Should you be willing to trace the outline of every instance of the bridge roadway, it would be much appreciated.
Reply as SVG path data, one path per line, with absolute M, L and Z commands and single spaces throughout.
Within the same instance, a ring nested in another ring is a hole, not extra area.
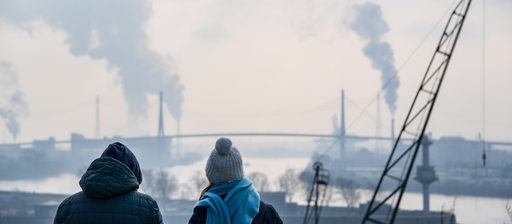
M 154 140 L 160 138 L 167 140 L 181 138 L 196 138 L 217 137 L 224 136 L 229 137 L 236 136 L 259 137 L 289 137 L 312 138 L 334 138 L 332 139 L 340 138 L 340 135 L 330 134 L 295 133 L 283 133 L 261 132 L 228 132 L 224 133 L 206 133 L 190 134 L 170 135 L 166 135 L 162 137 L 154 136 L 128 137 L 115 136 L 111 138 L 93 139 L 84 139 L 82 140 L 93 141 L 95 140 L 100 141 L 130 140 L 128 141 Z M 376 140 L 382 140 L 389 141 L 394 140 L 390 137 L 382 137 L 358 135 L 346 135 L 343 137 L 347 140 L 359 141 Z M 37 141 L 52 141 L 51 138 L 47 140 L 35 140 L 32 142 L 27 142 L 4 144 L 0 144 L 0 148 L 11 146 L 26 147 L 31 147 Z M 512 146 L 512 142 L 496 141 L 486 141 L 486 145 L 493 146 Z M 67 144 L 72 142 L 72 140 L 53 140 L 54 144 Z M 474 143 L 481 143 L 477 140 L 468 140 L 464 139 L 464 141 Z M 404 139 L 407 140 L 414 140 L 412 139 Z
M 322 134 L 300 133 L 290 133 L 252 132 L 229 132 L 225 133 L 208 133 L 190 134 L 170 135 L 166 135 L 162 137 L 154 136 L 126 137 L 119 136 L 115 136 L 111 138 L 92 139 L 84 138 L 80 140 L 92 141 L 119 140 L 139 141 L 146 140 L 151 140 L 161 138 L 165 140 L 171 139 L 184 138 L 195 138 L 218 137 L 224 136 L 227 137 L 237 136 L 258 137 L 290 137 L 313 138 L 340 138 L 340 135 L 330 134 Z M 12 146 L 16 145 L 22 147 L 30 147 L 36 142 L 52 141 L 55 144 L 66 144 L 70 143 L 75 140 L 54 140 L 50 138 L 45 140 L 35 140 L 32 142 L 25 142 L 5 144 L 0 144 L 0 146 Z M 345 139 L 356 140 L 360 141 L 371 140 L 386 140 L 390 141 L 392 139 L 388 137 L 376 137 L 357 135 L 345 135 Z

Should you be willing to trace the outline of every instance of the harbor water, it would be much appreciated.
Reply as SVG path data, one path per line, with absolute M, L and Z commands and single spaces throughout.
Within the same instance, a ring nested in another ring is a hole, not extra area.
M 456 215 L 457 223 L 470 224 L 495 223 L 512 223 L 511 219 L 508 215 L 507 208 L 510 199 L 504 198 L 476 197 L 472 196 L 451 196 L 435 194 L 431 194 L 430 203 L 430 209 L 433 211 L 453 211 Z M 79 173 L 70 173 L 39 180 L 26 180 L 8 181 L 0 180 L 0 190 L 46 193 L 71 194 L 80 190 L 78 185 Z M 277 190 L 277 181 L 279 176 L 283 174 L 287 170 L 292 169 L 298 171 L 309 169 L 310 158 L 274 158 L 246 157 L 244 160 L 244 166 L 246 175 L 253 172 L 261 172 L 267 176 L 270 190 Z M 187 165 L 174 166 L 166 169 L 181 183 L 189 181 L 191 176 L 199 172 L 203 172 L 206 159 Z M 401 209 L 412 210 L 422 210 L 422 195 L 419 193 L 406 193 L 403 198 L 401 204 Z M 294 201 L 300 204 L 305 203 L 307 195 L 302 194 L 294 197 Z M 339 199 L 341 197 L 333 196 L 333 201 L 329 202 L 329 205 L 343 205 L 343 200 Z M 362 194 L 362 200 L 366 200 L 372 192 Z

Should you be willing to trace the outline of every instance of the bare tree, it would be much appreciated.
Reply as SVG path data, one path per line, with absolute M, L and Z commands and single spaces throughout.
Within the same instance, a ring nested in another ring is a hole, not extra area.
M 193 194 L 197 196 L 198 198 L 199 196 L 201 191 L 208 185 L 208 181 L 203 172 L 202 172 L 198 170 L 191 176 L 190 180 L 191 182 L 190 188 L 194 188 L 193 189 L 195 193 Z
M 512 222 L 512 207 L 509 202 L 508 199 L 505 206 L 505 207 L 507 214 L 511 222 Z
M 154 190 L 155 174 L 154 170 L 142 170 L 143 176 L 143 181 L 140 186 L 140 188 L 141 190 L 150 194 L 154 194 L 155 193 Z
M 283 175 L 279 176 L 279 188 L 285 192 L 287 200 L 287 202 L 291 202 L 296 192 L 296 191 L 300 189 L 300 183 L 297 175 L 293 169 L 288 169 Z
M 192 184 L 183 183 L 179 185 L 178 193 L 180 198 L 192 198 L 196 196 L 197 192 L 191 185 Z
M 204 173 L 200 172 L 202 171 L 197 170 L 191 177 L 190 179 L 193 186 L 195 190 L 199 190 L 199 191 L 208 185 L 208 181 L 204 174 Z
M 248 178 L 252 180 L 254 187 L 259 191 L 267 191 L 269 187 L 268 178 L 264 173 L 258 172 L 253 172 L 248 175 Z
M 170 174 L 164 170 L 157 171 L 154 188 L 154 193 L 158 196 L 164 199 L 168 198 L 177 190 L 178 186 L 177 179 L 174 175 Z
M 375 187 L 376 189 L 376 184 L 368 181 L 369 182 L 365 182 L 367 183 L 362 185 L 364 186 L 365 184 L 366 186 L 365 190 L 361 191 L 365 199 L 366 198 L 371 198 L 373 195 Z
M 357 185 L 354 181 L 349 179 L 345 179 L 340 177 L 341 178 L 337 178 L 336 183 L 336 184 L 340 189 L 342 195 L 346 202 L 347 206 L 352 208 L 356 206 L 359 201 L 361 197 L 361 193 L 357 190 Z
M 330 201 L 332 201 L 334 194 L 335 188 L 329 185 L 327 186 L 326 187 L 326 191 L 322 203 L 323 206 L 328 206 Z

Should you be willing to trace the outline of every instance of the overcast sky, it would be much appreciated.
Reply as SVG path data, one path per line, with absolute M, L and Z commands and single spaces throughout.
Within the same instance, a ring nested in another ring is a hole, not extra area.
M 393 107 L 397 128 L 401 126 L 448 18 L 447 12 L 453 8 L 455 1 L 436 0 L 350 1 L 297 0 L 229 1 L 195 0 L 113 1 L 91 0 L 64 1 L 0 0 L 0 143 L 23 142 L 54 137 L 58 140 L 68 140 L 72 132 L 81 133 L 88 137 L 96 136 L 96 97 L 100 99 L 100 137 L 157 135 L 158 93 L 162 89 L 165 100 L 165 134 L 176 134 L 176 121 L 181 120 L 181 134 L 232 132 L 280 132 L 330 134 L 333 130 L 333 116 L 339 121 L 341 88 L 345 91 L 347 133 L 366 135 L 389 135 Z M 506 0 L 479 1 L 473 1 L 427 130 L 436 138 L 443 136 L 459 136 L 474 140 L 484 129 L 487 140 L 512 141 L 512 43 L 512 2 Z M 363 50 L 372 39 L 385 48 L 391 71 L 399 71 L 391 89 L 382 90 L 384 74 L 373 64 L 372 57 Z M 370 36 L 365 36 L 365 29 L 374 30 Z M 379 131 L 376 124 L 379 116 L 381 122 Z M 381 100 L 375 100 L 380 91 Z

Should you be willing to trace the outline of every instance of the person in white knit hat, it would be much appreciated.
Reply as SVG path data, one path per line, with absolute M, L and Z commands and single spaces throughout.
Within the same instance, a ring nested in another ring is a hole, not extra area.
M 230 139 L 223 137 L 217 140 L 215 146 L 208 159 L 205 170 L 209 184 L 202 192 L 199 200 L 194 207 L 192 215 L 188 224 L 219 224 L 223 223 L 228 224 L 261 224 L 259 223 L 279 224 L 283 223 L 279 215 L 273 206 L 262 201 L 258 193 L 253 186 L 252 182 L 248 178 L 244 177 L 244 173 L 242 157 L 238 149 L 233 147 Z

